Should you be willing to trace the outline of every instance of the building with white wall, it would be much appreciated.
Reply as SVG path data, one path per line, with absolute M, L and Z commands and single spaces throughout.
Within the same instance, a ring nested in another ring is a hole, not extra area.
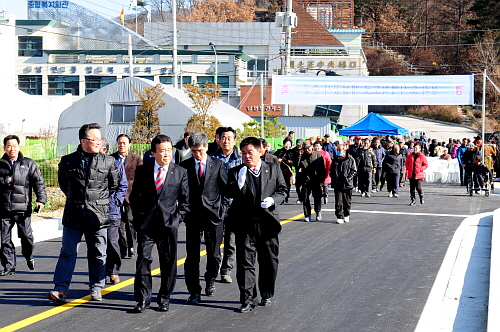
M 55 99 L 70 93 L 74 102 L 99 89 L 131 75 L 167 85 L 173 85 L 172 68 L 172 23 L 145 23 L 143 36 L 70 1 L 51 1 L 52 6 L 44 5 L 44 1 L 28 1 L 28 20 L 17 20 L 16 25 L 16 35 L 18 50 L 15 67 L 16 81 L 18 88 L 28 94 L 41 96 L 48 99 Z M 240 87 L 253 84 L 261 73 L 270 86 L 272 74 L 281 74 L 283 55 L 283 32 L 272 22 L 228 23 L 178 22 L 178 84 L 195 83 L 214 82 L 214 73 L 217 72 L 217 83 L 222 86 L 222 100 L 233 106 L 238 106 L 244 97 L 240 95 Z M 291 59 L 292 75 L 318 75 L 334 73 L 340 75 L 367 75 L 366 61 L 361 46 L 362 29 L 354 29 L 352 22 L 346 25 L 333 25 L 343 28 L 329 30 L 315 21 L 324 6 L 313 3 L 293 5 L 299 16 L 299 29 L 293 34 Z M 367 113 L 367 106 L 320 105 L 321 107 L 297 105 L 291 105 L 289 115 L 317 115 L 335 117 L 342 124 L 352 124 Z M 339 12 L 352 14 L 352 1 L 332 0 L 332 4 L 342 2 L 351 5 Z M 127 37 L 132 36 L 132 59 L 129 59 Z M 334 9 L 326 12 L 337 15 Z
M 25 136 L 35 136 L 39 134 L 40 129 L 46 129 L 50 126 L 56 127 L 59 114 L 71 104 L 71 96 L 62 96 L 56 100 L 51 100 L 37 96 L 30 95 L 18 89 L 16 73 L 17 75 L 23 68 L 18 66 L 18 39 L 16 35 L 16 20 L 14 15 L 11 15 L 9 20 L 2 20 L 0 26 L 0 44 L 2 47 L 0 54 L 0 85 L 0 98 L 2 102 L 2 110 L 0 120 L 0 139 L 9 134 L 15 134 L 19 136 L 23 142 Z

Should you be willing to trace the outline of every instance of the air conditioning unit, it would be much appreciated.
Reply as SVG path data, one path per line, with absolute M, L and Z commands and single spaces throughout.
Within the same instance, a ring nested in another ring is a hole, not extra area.
M 290 13 L 286 12 L 277 12 L 275 17 L 275 23 L 276 27 L 290 27 L 294 28 L 297 26 L 298 22 L 297 16 L 295 13 L 291 12 Z

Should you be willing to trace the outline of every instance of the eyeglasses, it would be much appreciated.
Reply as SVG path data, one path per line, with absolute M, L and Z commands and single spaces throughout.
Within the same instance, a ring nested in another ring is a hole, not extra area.
M 83 138 L 86 140 L 95 144 L 101 144 L 102 142 L 102 138 L 96 139 Z

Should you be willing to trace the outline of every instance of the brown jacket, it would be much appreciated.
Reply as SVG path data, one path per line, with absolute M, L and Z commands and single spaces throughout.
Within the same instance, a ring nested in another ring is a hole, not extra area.
M 136 154 L 129 151 L 129 152 L 125 161 L 124 167 L 128 184 L 128 189 L 126 194 L 125 199 L 130 204 L 129 197 L 132 190 L 132 185 L 134 181 L 135 175 L 135 171 L 137 166 L 142 165 L 142 161 L 141 157 Z M 116 152 L 110 155 L 115 158 L 117 160 L 119 160 L 119 154 L 120 153 Z

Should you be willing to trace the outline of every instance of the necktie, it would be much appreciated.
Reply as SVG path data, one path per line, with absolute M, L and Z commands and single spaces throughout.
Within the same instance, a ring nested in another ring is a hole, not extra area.
M 156 190 L 158 195 L 160 194 L 163 186 L 164 179 L 163 172 L 162 173 L 163 169 L 162 167 L 158 168 L 158 173 L 155 182 Z
M 198 175 L 200 183 L 200 184 L 204 185 L 204 177 L 203 164 L 200 160 L 199 165 Z

